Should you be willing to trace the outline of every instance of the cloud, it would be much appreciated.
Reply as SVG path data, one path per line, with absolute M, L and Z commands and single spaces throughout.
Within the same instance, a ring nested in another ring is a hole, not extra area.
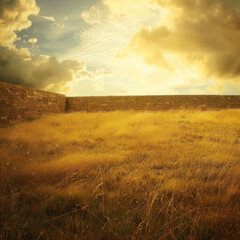
M 167 18 L 160 20 L 157 27 L 151 28 L 144 27 L 133 36 L 126 48 L 118 52 L 117 57 L 126 57 L 130 55 L 136 55 L 147 63 L 173 72 L 177 69 L 192 69 L 198 72 L 202 78 L 211 78 L 228 81 L 239 82 L 240 80 L 240 20 L 240 1 L 236 0 L 230 0 L 226 1 L 220 0 L 190 0 L 155 0 Z
M 128 16 L 132 15 L 136 15 L 140 14 L 144 15 L 144 11 L 139 12 L 139 10 L 143 10 L 149 8 L 149 6 L 151 3 L 153 7 L 154 2 L 151 0 L 130 0 L 132 1 L 126 0 L 102 0 L 103 5 L 105 5 L 110 11 L 111 16 L 114 17 Z
M 48 21 L 55 22 L 56 21 L 55 17 L 49 16 L 42 16 L 40 17 Z
M 55 57 L 51 57 L 43 55 L 38 56 L 36 55 L 31 56 L 28 49 L 11 49 L 4 47 L 0 47 L 0 81 L 31 87 L 39 89 L 47 90 L 55 92 L 65 92 L 67 89 L 67 85 L 77 79 L 81 80 L 82 79 L 95 80 L 103 76 L 111 74 L 109 71 L 103 70 L 98 70 L 95 72 L 91 72 L 87 70 L 85 63 L 74 60 L 68 60 L 58 61 Z M 100 84 L 98 84 L 98 89 L 100 89 Z
M 29 41 L 27 42 L 34 44 L 36 44 L 38 40 L 37 38 L 31 38 L 27 40 Z
M 61 31 L 65 29 L 66 27 L 64 23 L 57 23 L 55 22 L 51 24 L 51 28 L 56 31 L 60 31 L 59 30 Z
M 93 82 L 92 85 L 92 86 L 94 89 L 95 90 L 99 92 L 105 91 L 104 90 L 104 82 L 102 81 L 95 81 L 97 82 Z
M 215 83 L 207 87 L 209 88 L 207 88 L 211 93 L 218 94 L 223 94 L 226 88 L 226 83 L 222 82 L 218 82 L 216 83 Z
M 104 76 L 107 76 L 112 75 L 112 72 L 108 71 L 104 69 L 100 70 L 99 69 L 94 72 L 91 72 L 86 69 L 86 66 L 84 66 L 84 68 L 80 71 L 78 72 L 77 77 L 79 79 L 89 79 L 94 80 L 100 78 Z
M 100 69 L 102 70 L 97 70 L 94 75 L 95 78 L 99 78 L 103 76 L 108 76 L 114 74 L 112 72 L 104 69 Z
M 69 19 L 68 15 L 67 17 L 66 15 L 63 19 L 64 21 L 68 21 Z
M 103 19 L 107 17 L 109 13 L 108 9 L 105 8 L 104 5 L 100 4 L 96 5 L 94 5 L 87 10 L 88 11 L 83 11 L 81 14 L 82 19 L 86 20 L 84 21 L 91 25 L 93 24 L 100 23 Z
M 5 1 L 0 1 L 0 46 L 8 46 L 12 47 L 13 46 L 13 42 L 17 39 L 16 31 L 20 31 L 27 28 L 31 26 L 31 21 L 27 18 L 31 15 L 37 15 L 39 11 L 39 9 L 36 4 L 35 0 L 3 0 Z
M 3 81 L 15 84 L 19 84 L 24 86 L 36 88 L 41 89 L 45 89 L 56 92 L 61 92 L 68 82 L 73 81 L 75 76 L 78 71 L 84 68 L 84 64 L 75 60 L 66 60 L 59 62 L 55 57 L 43 56 L 30 56 L 30 55 L 27 49 L 19 49 L 21 50 L 13 49 L 9 49 L 4 47 L 0 47 L 0 81 Z
M 25 48 L 17 49 L 13 42 L 18 40 L 17 36 L 15 32 L 25 29 L 31 26 L 31 22 L 27 17 L 31 15 L 38 15 L 39 9 L 36 4 L 35 0 L 6 0 L 0 3 L 0 81 L 2 81 L 34 88 L 52 91 L 55 92 L 66 92 L 68 88 L 74 81 L 76 82 L 83 79 L 88 80 L 92 83 L 101 76 L 109 75 L 111 73 L 103 69 L 104 70 L 97 70 L 94 72 L 89 71 L 84 63 L 76 60 L 67 60 L 59 61 L 56 57 L 52 57 L 45 55 L 31 55 L 29 49 Z M 57 31 L 65 29 L 64 23 L 57 23 L 54 17 L 44 16 L 40 16 L 41 18 L 52 22 L 50 27 Z M 37 38 L 31 38 L 30 36 L 24 35 L 29 43 L 36 44 L 38 40 Z M 102 87 L 98 84 L 98 90 Z
M 130 0 L 132 1 L 126 0 L 102 0 L 102 1 L 92 6 L 87 10 L 82 12 L 81 17 L 89 24 L 94 24 L 103 22 L 107 20 L 115 20 L 121 18 L 122 21 L 124 18 L 128 19 L 136 24 L 143 23 L 150 26 L 155 25 L 155 19 L 160 17 L 158 15 L 159 11 L 159 7 L 154 0 Z

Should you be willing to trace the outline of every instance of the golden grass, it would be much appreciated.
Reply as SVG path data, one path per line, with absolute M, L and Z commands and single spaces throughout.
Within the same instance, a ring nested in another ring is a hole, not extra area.
M 172 239 L 240 239 L 240 110 L 204 111 L 193 111 L 136 112 L 80 113 L 47 116 L 32 122 L 20 123 L 8 128 L 0 128 L 0 239 L 105 239 L 159 240 Z

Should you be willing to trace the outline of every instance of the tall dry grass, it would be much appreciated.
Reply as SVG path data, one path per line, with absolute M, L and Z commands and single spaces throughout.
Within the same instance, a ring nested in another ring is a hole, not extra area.
M 0 239 L 103 239 L 161 240 L 170 239 L 240 239 L 240 110 L 225 110 L 221 111 L 203 111 L 127 112 L 95 113 L 79 113 L 50 116 L 31 122 L 17 124 L 11 127 L 0 129 Z

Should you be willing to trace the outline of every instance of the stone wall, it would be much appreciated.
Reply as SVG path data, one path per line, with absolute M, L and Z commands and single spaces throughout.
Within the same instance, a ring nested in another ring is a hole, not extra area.
M 67 97 L 67 112 L 81 111 L 85 111 L 89 112 L 94 111 L 103 111 L 126 110 L 149 110 L 154 111 L 158 110 L 181 109 L 205 108 L 208 109 L 224 109 L 228 108 L 232 109 L 236 108 L 240 108 L 240 96 L 236 96 L 204 95 L 169 95 L 165 96 L 127 96 L 105 97 Z
M 55 113 L 62 113 L 66 112 L 66 98 L 64 95 L 38 90 L 31 88 L 11 84 L 2 82 L 0 82 L 0 123 L 10 122 L 14 120 L 28 120 L 37 118 L 44 114 Z
M 0 82 L 0 123 L 8 123 L 15 120 L 28 120 L 37 118 L 45 114 L 84 111 L 88 112 L 101 111 L 130 110 L 149 110 L 153 111 L 175 109 L 191 109 L 195 108 L 208 109 L 223 109 L 230 108 L 228 109 L 240 108 L 240 95 L 232 96 L 206 95 L 178 95 L 156 96 L 121 96 L 99 97 L 67 97 L 63 95 L 20 86 L 2 82 Z

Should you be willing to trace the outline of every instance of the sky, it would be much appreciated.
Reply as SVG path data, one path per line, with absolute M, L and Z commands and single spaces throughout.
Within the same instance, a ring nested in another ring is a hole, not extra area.
M 71 0 L 1 0 L 0 5 L 0 81 L 61 93 L 70 96 L 140 95 L 217 94 L 223 94 L 227 95 L 240 94 L 240 0 L 234 0 Z

